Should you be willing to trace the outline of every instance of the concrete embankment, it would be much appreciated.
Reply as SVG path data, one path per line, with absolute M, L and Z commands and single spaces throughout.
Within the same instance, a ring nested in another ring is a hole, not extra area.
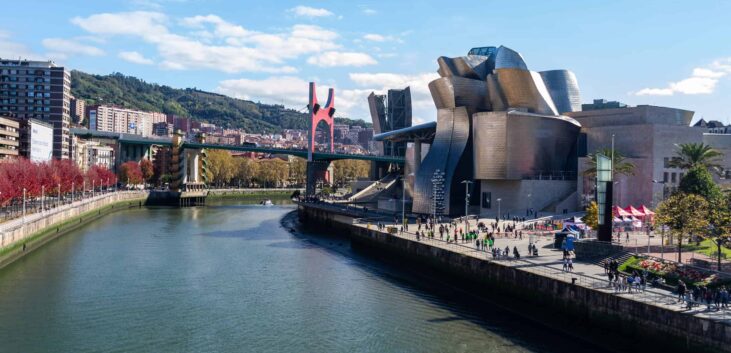
M 101 195 L 66 205 L 41 213 L 28 214 L 25 219 L 19 218 L 0 224 L 0 269 L 26 254 L 42 246 L 48 242 L 68 232 L 114 211 L 143 206 L 148 193 L 143 191 L 129 191 Z
M 457 280 L 527 317 L 556 326 L 567 332 L 606 342 L 606 346 L 615 350 L 624 350 L 615 346 L 612 337 L 619 337 L 635 342 L 628 350 L 716 352 L 731 352 L 731 326 L 720 321 L 693 316 L 580 285 L 523 269 L 521 265 L 512 265 L 460 253 L 418 241 L 395 236 L 354 224 L 354 219 L 346 213 L 313 204 L 300 204 L 297 210 L 302 223 L 323 226 L 332 231 L 336 229 L 351 240 L 353 246 L 370 250 L 403 263 L 408 263 Z
M 289 198 L 296 191 L 304 192 L 304 189 L 290 188 L 235 188 L 231 189 L 208 189 L 208 198 L 258 198 L 256 197 L 265 198 Z

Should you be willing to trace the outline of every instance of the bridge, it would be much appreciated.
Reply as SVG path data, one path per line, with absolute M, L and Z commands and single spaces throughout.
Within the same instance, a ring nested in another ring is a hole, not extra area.
M 74 128 L 70 130 L 73 135 L 87 139 L 108 140 L 115 140 L 118 144 L 119 164 L 129 160 L 134 160 L 146 157 L 151 157 L 151 153 L 146 152 L 153 146 L 170 147 L 174 144 L 171 138 L 151 138 L 133 134 L 105 132 L 78 128 Z M 187 141 L 182 144 L 183 149 L 211 149 L 279 155 L 290 155 L 306 159 L 308 158 L 308 149 L 291 149 L 242 145 L 226 145 L 191 142 Z M 347 159 L 404 164 L 404 159 L 400 157 L 325 152 L 316 151 L 312 153 L 314 160 L 330 161 Z M 139 152 L 140 148 L 144 152 Z
M 325 106 L 321 106 L 317 99 L 315 83 L 309 82 L 309 106 L 310 124 L 307 149 L 289 149 L 241 145 L 223 145 L 206 143 L 206 134 L 198 134 L 193 141 L 186 141 L 181 131 L 176 131 L 172 138 L 152 138 L 131 134 L 106 132 L 77 128 L 71 129 L 71 134 L 83 138 L 101 140 L 100 142 L 112 142 L 117 148 L 115 154 L 115 166 L 130 160 L 138 161 L 144 158 L 152 159 L 153 146 L 169 147 L 171 152 L 170 169 L 174 176 L 169 187 L 181 200 L 187 198 L 186 193 L 191 194 L 190 198 L 195 198 L 192 204 L 205 201 L 203 194 L 207 180 L 207 159 L 206 150 L 223 150 L 260 153 L 276 155 L 290 155 L 307 159 L 307 182 L 306 195 L 315 195 L 317 183 L 323 182 L 327 184 L 332 183 L 332 173 L 331 162 L 335 160 L 352 159 L 403 165 L 404 157 L 335 153 L 333 137 L 334 125 L 334 89 L 330 88 Z M 329 152 L 320 151 L 316 146 L 315 139 L 317 127 L 320 122 L 325 122 L 329 131 Z

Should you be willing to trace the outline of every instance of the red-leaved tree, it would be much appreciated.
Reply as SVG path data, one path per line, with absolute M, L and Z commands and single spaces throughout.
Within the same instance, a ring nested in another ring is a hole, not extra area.
M 139 163 L 133 161 L 129 161 L 124 163 L 120 166 L 119 175 L 119 179 L 123 184 L 132 185 L 137 185 L 142 183 L 143 179 L 142 171 L 141 171 Z

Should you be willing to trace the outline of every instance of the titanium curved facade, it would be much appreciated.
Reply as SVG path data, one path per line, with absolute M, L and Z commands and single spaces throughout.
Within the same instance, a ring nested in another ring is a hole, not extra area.
M 487 94 L 487 87 L 486 82 L 482 81 L 452 76 L 454 77 L 443 77 L 435 80 L 429 83 L 429 88 L 434 102 L 437 109 L 452 108 L 463 106 L 472 112 L 490 110 L 491 106 L 489 98 Z
M 571 112 L 581 111 L 581 104 L 580 93 L 577 78 L 573 72 L 566 70 L 552 70 L 539 72 L 557 109 L 559 114 Z
M 412 211 L 418 213 L 424 213 L 428 214 L 432 212 L 432 196 L 433 186 L 431 180 L 436 170 L 444 171 L 444 214 L 453 214 L 457 212 L 460 206 L 464 207 L 463 200 L 458 193 L 461 181 L 472 178 L 472 154 L 470 136 L 470 118 L 465 106 L 452 109 L 439 109 L 437 113 L 437 129 L 435 137 L 427 155 L 422 162 L 415 176 L 414 195 Z
M 563 183 L 555 190 L 565 190 L 567 183 L 575 182 L 577 163 L 576 145 L 580 126 L 575 120 L 558 114 L 581 109 L 578 84 L 573 73 L 565 70 L 555 70 L 539 73 L 530 70 L 519 53 L 505 46 L 473 48 L 467 56 L 454 58 L 440 57 L 437 61 L 440 78 L 428 83 L 438 114 L 435 139 L 423 161 L 411 164 L 416 168 L 412 210 L 417 213 L 432 213 L 432 176 L 437 169 L 445 173 L 445 196 L 444 213 L 451 215 L 464 214 L 464 188 L 461 181 L 478 179 L 470 193 L 476 197 L 470 198 L 470 203 L 489 209 L 493 193 L 510 205 L 510 198 L 520 197 L 512 191 L 536 178 L 548 186 L 556 179 Z M 553 200 L 546 196 L 546 204 L 559 203 L 564 199 Z M 545 191 L 542 195 L 561 195 L 566 193 Z
M 497 49 L 495 63 L 495 69 L 509 68 L 525 70 L 529 70 L 527 66 L 521 55 L 517 52 L 509 48 L 501 46 Z
M 575 151 L 580 124 L 573 119 L 567 117 L 532 114 L 515 111 L 508 112 L 481 112 L 473 115 L 474 178 L 490 180 L 511 180 L 536 179 L 540 176 L 570 176 L 576 174 Z
M 439 57 L 437 61 L 439 66 L 438 74 L 443 77 L 461 77 L 478 80 L 485 80 L 488 74 L 490 74 L 494 68 L 494 57 L 470 55 L 468 56 L 452 58 L 444 57 Z
M 532 113 L 554 115 L 558 114 L 548 91 L 539 74 L 527 70 L 510 68 L 495 69 L 495 74 L 506 104 L 507 108 L 523 108 Z

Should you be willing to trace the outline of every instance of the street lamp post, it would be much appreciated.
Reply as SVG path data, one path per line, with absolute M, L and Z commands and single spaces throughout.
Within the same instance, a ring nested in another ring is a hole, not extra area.
M 58 191 L 57 208 L 61 203 L 61 185 L 59 182 L 58 187 Z
M 532 194 L 530 192 L 527 196 L 528 201 L 527 206 L 528 206 L 528 210 L 530 210 L 531 202 L 530 202 Z
M 661 252 L 661 259 L 664 259 L 664 235 L 665 227 L 664 225 L 660 225 L 661 229 L 661 244 L 660 248 Z M 661 202 L 663 202 L 665 198 L 665 194 L 666 182 L 664 181 L 652 180 L 652 183 L 658 184 L 662 184 L 663 190 L 661 198 Z M 648 238 L 648 244 L 649 242 L 649 236 Z M 649 245 L 648 248 L 649 250 Z
M 41 206 L 41 212 L 43 212 L 45 211 L 44 196 L 45 187 L 46 186 L 42 185 Z
M 404 175 L 402 178 L 402 227 L 405 227 L 406 222 L 405 217 L 405 207 L 406 201 L 405 203 L 405 198 L 406 192 L 405 194 L 406 186 L 406 179 Z
M 465 180 L 461 182 L 466 185 L 465 186 L 465 231 L 469 231 L 469 224 L 468 220 L 469 208 L 469 202 L 470 196 L 469 191 L 469 187 L 473 182 L 474 181 Z
M 501 218 L 501 198 L 499 198 L 497 199 L 498 205 L 498 223 Z

